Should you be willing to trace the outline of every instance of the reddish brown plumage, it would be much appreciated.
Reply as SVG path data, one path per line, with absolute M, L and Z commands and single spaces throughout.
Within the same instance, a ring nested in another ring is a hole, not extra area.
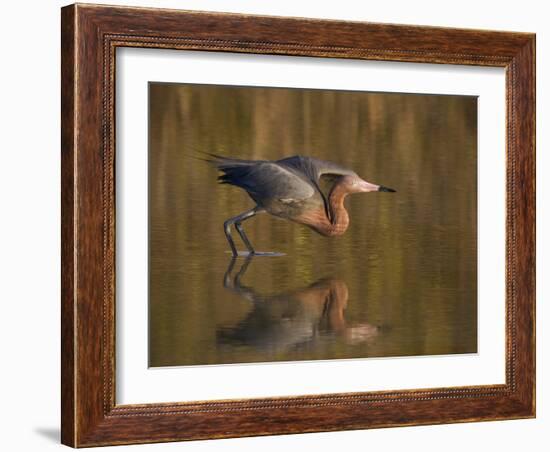
M 333 188 L 329 196 L 329 202 L 333 217 L 332 223 L 327 217 L 324 208 L 313 209 L 304 212 L 299 216 L 293 219 L 293 221 L 306 225 L 323 235 L 329 237 L 343 235 L 349 226 L 349 216 L 344 204 L 345 197 L 351 192 L 347 184 L 341 183 L 337 183 Z

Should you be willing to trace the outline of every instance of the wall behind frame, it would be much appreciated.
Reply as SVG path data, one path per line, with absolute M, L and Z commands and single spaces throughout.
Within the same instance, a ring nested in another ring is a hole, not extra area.
M 0 330 L 3 346 L 2 396 L 5 425 L 3 440 L 6 450 L 62 450 L 59 440 L 60 397 L 59 393 L 60 243 L 60 159 L 59 152 L 60 120 L 60 48 L 60 8 L 69 2 L 32 0 L 25 2 L 8 2 L 2 13 L 8 19 L 0 30 L 3 56 L 1 121 L 3 145 L 0 187 L 4 214 L 0 223 L 3 324 Z M 521 2 L 501 1 L 480 2 L 471 0 L 445 5 L 435 1 L 356 2 L 352 0 L 305 2 L 286 0 L 263 2 L 248 0 L 160 0 L 113 0 L 116 4 L 321 18 L 537 32 L 537 98 L 538 149 L 548 148 L 550 132 L 541 125 L 548 122 L 550 75 L 550 62 L 542 57 L 550 52 L 550 33 L 547 29 L 544 3 L 531 0 Z M 113 450 L 256 451 L 278 451 L 282 449 L 351 450 L 375 449 L 421 451 L 461 451 L 484 444 L 499 452 L 513 451 L 526 447 L 533 451 L 544 451 L 543 432 L 550 428 L 549 393 L 544 382 L 550 357 L 540 352 L 550 345 L 549 334 L 539 326 L 550 317 L 550 310 L 544 300 L 550 289 L 548 279 L 540 278 L 537 293 L 538 389 L 537 420 L 510 421 L 329 433 L 121 447 Z M 550 195 L 550 180 L 540 177 L 538 185 L 538 275 L 546 274 L 550 240 L 543 231 L 550 229 L 549 212 L 541 209 Z M 544 174 L 550 165 L 548 153 L 538 152 L 539 174 Z

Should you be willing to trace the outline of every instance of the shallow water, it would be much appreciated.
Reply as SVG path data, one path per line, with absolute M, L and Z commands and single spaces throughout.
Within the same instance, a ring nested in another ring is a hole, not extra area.
M 477 351 L 476 166 L 476 99 L 471 97 L 362 93 L 331 91 L 150 84 L 149 231 L 150 261 L 149 366 L 160 366 L 467 353 Z M 216 184 L 216 171 L 197 157 L 200 150 L 241 158 L 276 159 L 299 153 L 337 162 L 356 171 L 363 179 L 397 189 L 397 193 L 368 193 L 349 196 L 346 202 L 351 221 L 349 229 L 341 238 L 324 238 L 305 227 L 262 214 L 244 223 L 246 233 L 258 251 L 275 251 L 285 255 L 231 258 L 222 227 L 224 220 L 253 207 L 253 201 L 239 188 Z

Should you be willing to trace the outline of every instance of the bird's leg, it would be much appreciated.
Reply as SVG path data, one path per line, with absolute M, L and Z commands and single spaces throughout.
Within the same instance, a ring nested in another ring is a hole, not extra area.
M 239 215 L 235 217 L 229 219 L 225 221 L 224 226 L 224 230 L 232 252 L 233 256 L 237 256 L 238 254 L 235 244 L 231 235 L 231 225 L 235 225 L 236 229 L 248 250 L 250 254 L 254 254 L 254 250 L 250 242 L 245 234 L 241 224 L 243 220 L 244 221 L 252 217 L 262 210 L 256 207 Z
M 242 226 L 242 222 L 253 217 L 258 213 L 260 213 L 264 211 L 262 208 L 256 207 L 240 215 L 238 220 L 235 223 L 235 227 L 247 249 L 251 255 L 256 253 L 251 243 L 246 235 Z
M 224 223 L 224 231 L 232 252 L 233 257 L 236 257 L 238 254 L 233 240 L 231 234 L 231 225 L 233 224 L 233 220 L 232 218 L 227 220 Z
M 246 235 L 242 226 L 241 222 L 235 222 L 235 227 L 241 238 L 246 247 L 250 254 L 254 254 L 255 250 L 253 249 L 252 245 Z

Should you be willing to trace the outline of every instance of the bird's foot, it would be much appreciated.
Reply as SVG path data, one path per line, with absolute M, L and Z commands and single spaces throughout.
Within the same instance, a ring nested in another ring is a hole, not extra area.
M 285 253 L 277 252 L 267 252 L 259 251 L 255 251 L 250 255 L 257 256 L 266 256 L 266 257 L 270 256 L 274 257 L 283 256 L 287 255 Z
M 251 252 L 247 251 L 238 251 L 236 255 L 234 254 L 233 253 L 233 257 L 246 257 L 244 258 L 259 256 L 266 256 L 266 257 L 270 256 L 272 257 L 283 256 L 287 255 L 285 253 L 275 252 L 271 252 L 255 251 Z M 231 253 L 231 250 L 227 252 Z

